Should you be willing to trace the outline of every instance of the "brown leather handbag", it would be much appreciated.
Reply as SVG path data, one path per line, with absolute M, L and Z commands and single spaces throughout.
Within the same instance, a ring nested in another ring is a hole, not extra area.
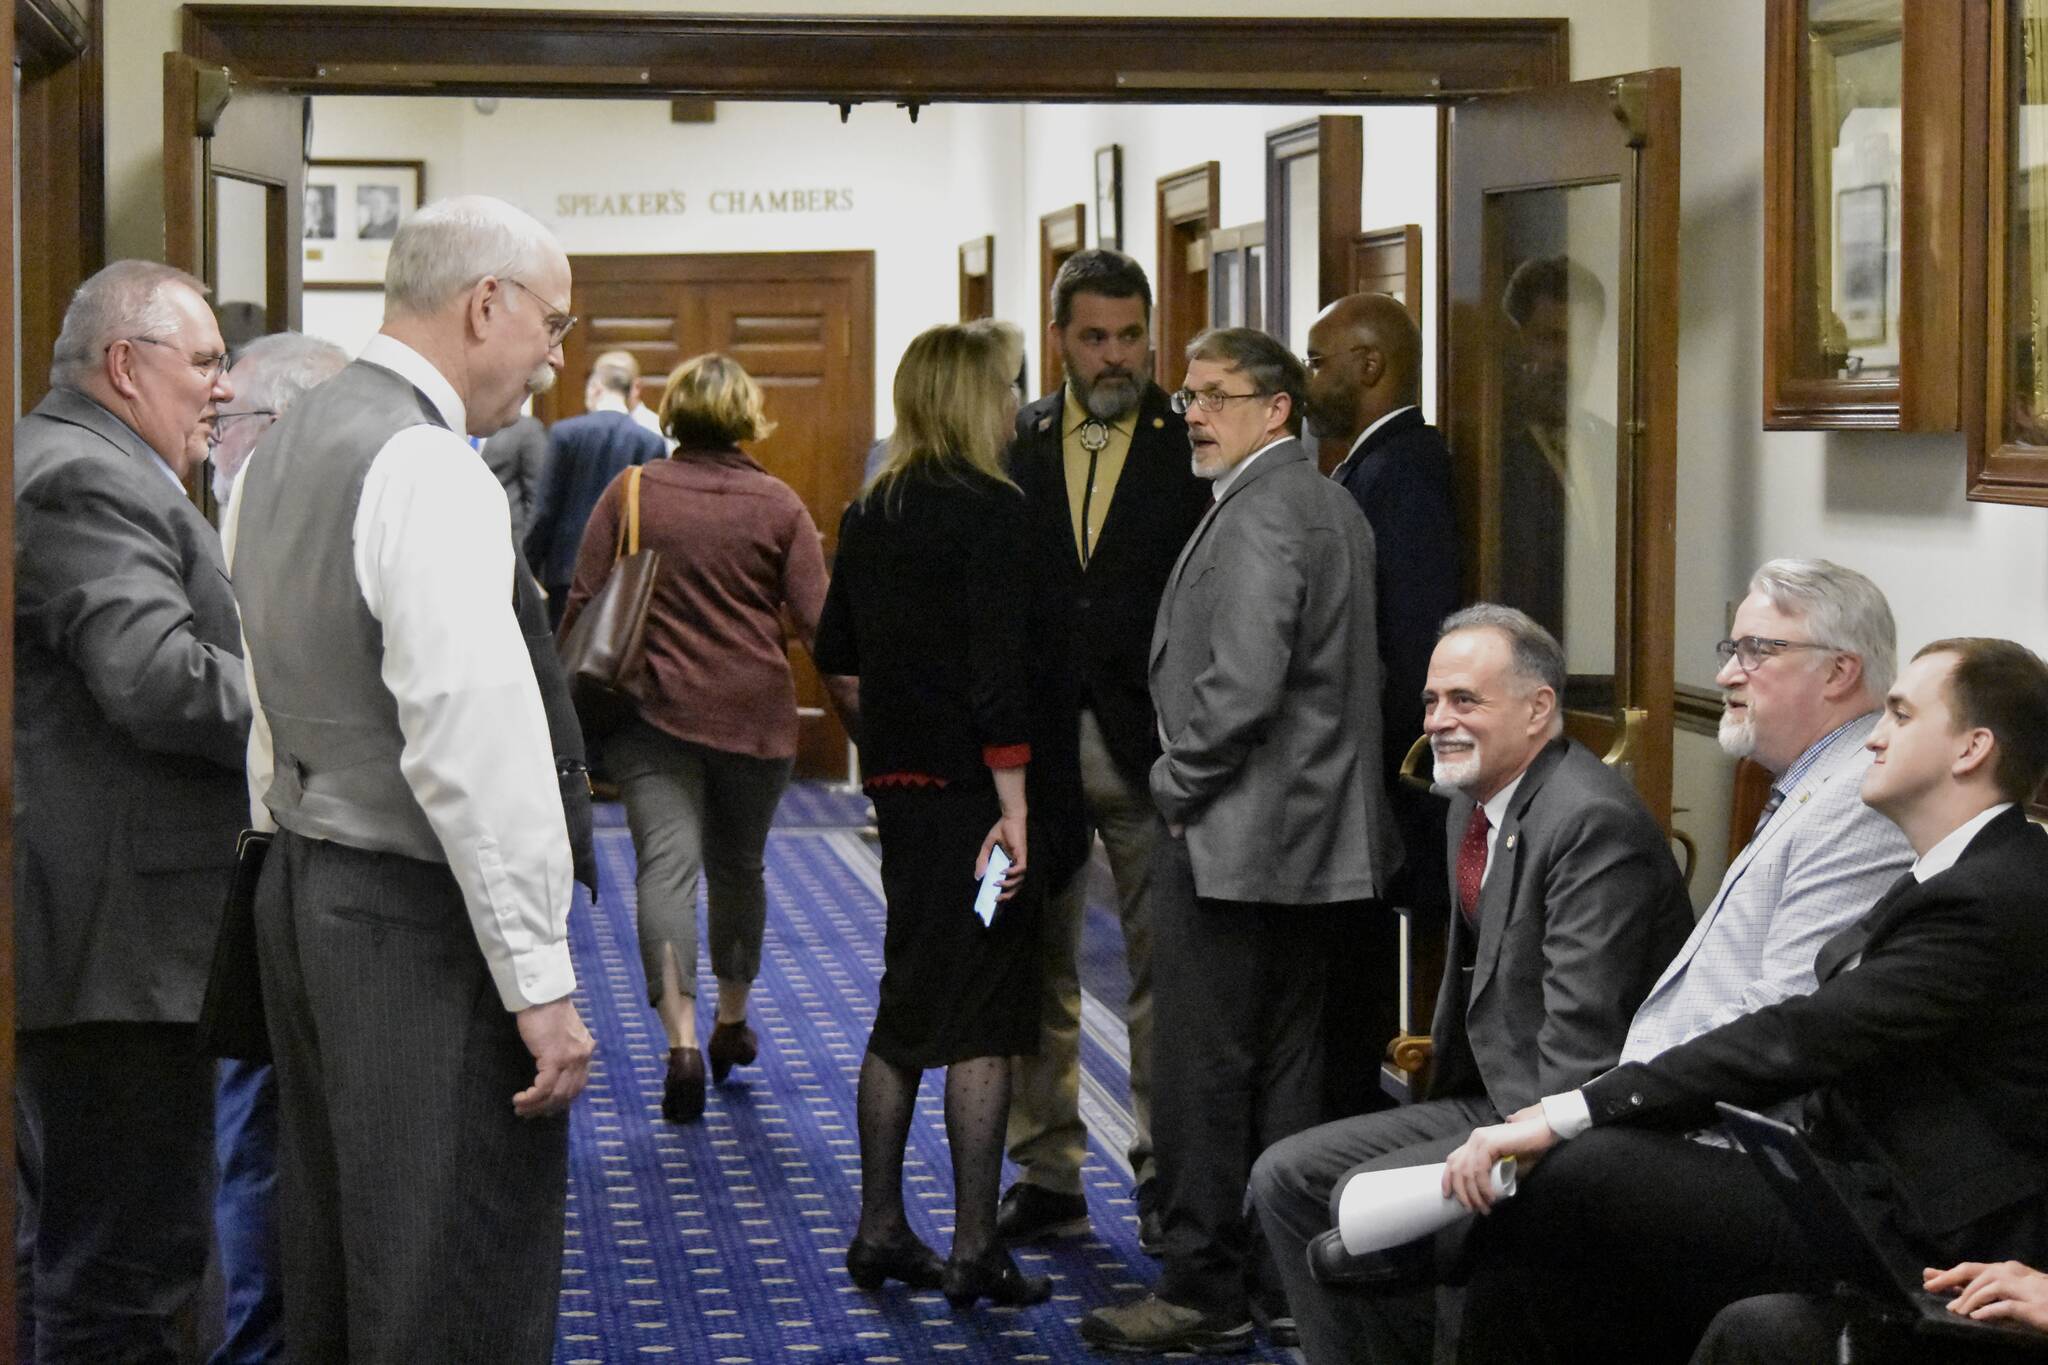
M 637 689 L 645 669 L 645 632 L 660 562 L 659 552 L 639 546 L 639 496 L 642 468 L 636 465 L 628 471 L 625 515 L 621 518 L 613 565 L 605 581 L 559 641 L 558 652 L 568 679 L 573 703 L 586 738 L 594 740 L 617 731 L 637 715 Z

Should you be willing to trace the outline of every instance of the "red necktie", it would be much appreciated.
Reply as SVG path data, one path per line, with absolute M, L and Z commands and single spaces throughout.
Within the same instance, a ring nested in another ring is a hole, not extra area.
M 1483 806 L 1475 806 L 1457 854 L 1456 874 L 1460 908 L 1468 924 L 1476 930 L 1479 925 L 1479 897 L 1488 854 L 1487 835 L 1490 825 Z

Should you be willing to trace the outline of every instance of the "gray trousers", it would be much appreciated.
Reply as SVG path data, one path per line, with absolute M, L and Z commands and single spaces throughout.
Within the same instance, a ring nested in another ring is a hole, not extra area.
M 719 980 L 749 986 L 757 976 L 766 915 L 763 855 L 773 816 L 793 769 L 793 759 L 762 759 L 679 740 L 644 724 L 634 724 L 606 746 L 607 763 L 621 789 L 638 865 L 636 885 L 639 941 L 651 1004 L 661 999 L 663 951 L 674 946 L 684 994 L 697 996 L 697 890 L 700 873 L 708 883 L 708 935 L 713 972 Z
M 1006 1146 L 1024 1181 L 1061 1193 L 1079 1194 L 1087 1133 L 1078 1108 L 1081 999 L 1077 962 L 1090 872 L 1085 864 L 1061 893 L 1047 898 L 1042 924 L 1044 955 L 1040 1051 L 1015 1061 Z M 1155 1175 L 1151 1131 L 1152 939 L 1148 906 L 1149 867 L 1159 822 L 1148 792 L 1127 779 L 1108 752 L 1093 713 L 1084 711 L 1080 718 L 1080 758 L 1084 803 L 1089 826 L 1101 835 L 1110 863 L 1123 935 L 1130 986 L 1127 1008 L 1130 1095 L 1135 1128 L 1128 1156 L 1136 1180 L 1142 1183 Z
M 1464 1142 L 1473 1127 L 1501 1120 L 1485 1097 L 1429 1101 L 1339 1120 L 1302 1131 L 1269 1147 L 1254 1164 L 1250 1182 L 1252 1200 L 1280 1275 L 1310 1365 L 1330 1365 L 1369 1360 L 1379 1365 L 1432 1360 L 1435 1319 L 1434 1289 L 1370 1295 L 1354 1290 L 1331 1290 L 1314 1281 L 1306 1261 L 1307 1242 L 1334 1226 L 1330 1200 L 1335 1187 L 1353 1170 L 1411 1167 L 1441 1161 Z
M 534 1079 L 534 1064 L 496 990 L 448 867 L 284 834 L 270 850 L 256 900 L 259 956 L 279 1088 L 279 1154 L 287 1347 L 294 1362 L 546 1362 L 552 1358 L 562 1252 L 569 1118 L 520 1119 L 510 1101 Z

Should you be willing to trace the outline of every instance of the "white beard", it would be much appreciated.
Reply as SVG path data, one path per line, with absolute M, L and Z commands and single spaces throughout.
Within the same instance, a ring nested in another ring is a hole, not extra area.
M 1755 730 L 1752 714 L 1745 708 L 1740 717 L 1725 710 L 1720 720 L 1717 735 L 1719 745 L 1727 755 L 1739 759 L 1751 757 L 1755 749 Z
M 1446 758 L 1432 749 L 1433 756 L 1432 779 L 1436 786 L 1462 790 L 1478 777 L 1482 757 L 1475 744 L 1471 749 L 1464 750 L 1461 757 Z

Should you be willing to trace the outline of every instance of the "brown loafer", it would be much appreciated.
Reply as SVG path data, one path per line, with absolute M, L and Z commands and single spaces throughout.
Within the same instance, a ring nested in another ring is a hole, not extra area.
M 759 1045 L 754 1031 L 743 1020 L 736 1023 L 716 1023 L 704 1050 L 709 1063 L 712 1080 L 723 1083 L 735 1065 L 750 1065 L 755 1061 Z
M 705 1064 L 701 1051 L 696 1048 L 671 1048 L 662 1104 L 662 1115 L 665 1120 L 679 1124 L 693 1122 L 702 1117 L 706 1102 Z

